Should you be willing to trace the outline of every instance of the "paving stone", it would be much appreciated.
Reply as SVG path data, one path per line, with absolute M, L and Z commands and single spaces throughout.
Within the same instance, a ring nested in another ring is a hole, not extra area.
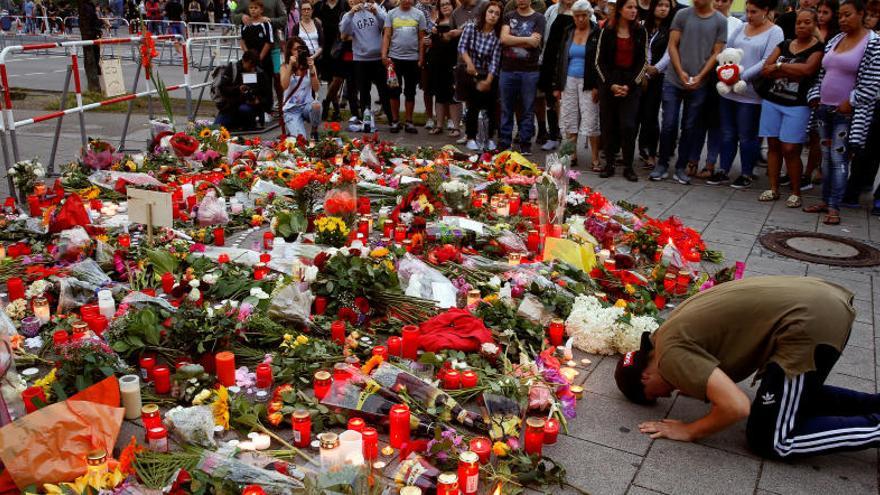
M 728 265 L 738 261 L 745 261 L 750 255 L 753 249 L 749 246 L 735 246 L 718 242 L 713 242 L 707 241 L 707 245 L 708 249 L 716 250 L 722 252 L 724 256 L 724 260 L 722 264 Z
M 851 328 L 850 339 L 849 337 L 848 345 L 853 345 L 868 348 L 873 348 L 875 344 L 874 337 L 874 326 L 870 324 L 861 322 L 854 322 Z
M 727 495 L 744 494 L 752 494 L 755 490 L 760 464 L 758 460 L 693 443 L 685 443 L 662 439 L 655 442 L 644 461 L 634 481 L 637 485 L 666 493 L 685 494 L 723 494 Z
M 796 494 L 841 494 L 845 493 L 849 495 L 877 493 L 876 449 L 867 451 L 814 457 L 789 462 L 765 461 L 758 486 L 781 495 Z
M 569 483 L 594 495 L 609 494 L 625 494 L 638 468 L 642 462 L 641 457 L 597 444 L 561 434 L 556 444 L 544 447 L 544 453 L 551 457 L 566 468 Z
M 657 491 L 648 489 L 637 485 L 632 485 L 626 495 L 667 495 L 662 492 Z
M 757 457 L 749 450 L 746 440 L 746 422 L 744 419 L 727 429 L 701 440 L 697 443 L 737 454 L 752 457 Z M 709 413 L 711 407 L 708 403 L 692 398 L 679 395 L 669 413 L 668 418 L 691 422 L 696 420 Z
M 569 432 L 571 436 L 642 456 L 646 453 L 651 443 L 651 439 L 639 431 L 638 426 L 641 422 L 665 418 L 667 408 L 662 405 L 648 407 L 588 392 L 578 409 L 578 417 L 568 421 Z
M 847 345 L 833 369 L 834 372 L 869 380 L 875 380 L 875 375 L 874 369 L 875 363 L 874 351 L 875 350 L 851 345 Z
M 706 241 L 723 243 L 746 248 L 751 248 L 756 241 L 756 235 L 746 234 L 735 232 L 726 231 L 713 226 L 711 226 L 703 231 L 703 237 Z
M 876 382 L 872 379 L 865 379 L 839 373 L 832 372 L 826 381 L 826 384 L 872 394 L 876 393 Z
M 749 270 L 770 275 L 797 275 L 801 276 L 806 274 L 807 270 L 807 263 L 795 261 L 790 261 L 768 258 L 761 256 L 749 255 L 746 265 Z

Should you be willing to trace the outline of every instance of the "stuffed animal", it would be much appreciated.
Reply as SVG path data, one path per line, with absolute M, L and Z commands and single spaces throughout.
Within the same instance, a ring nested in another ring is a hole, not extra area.
M 726 95 L 732 91 L 738 94 L 744 93 L 747 88 L 747 83 L 740 78 L 744 69 L 739 63 L 742 59 L 744 51 L 736 48 L 726 48 L 717 55 L 718 64 L 716 71 L 718 82 L 716 86 L 718 93 L 722 95 Z

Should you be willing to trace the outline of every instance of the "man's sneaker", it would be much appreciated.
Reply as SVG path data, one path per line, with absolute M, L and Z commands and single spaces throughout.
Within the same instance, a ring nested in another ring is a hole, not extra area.
M 487 149 L 490 151 L 495 151 L 497 148 L 496 144 L 493 140 L 489 140 L 487 145 Z
M 669 177 L 668 170 L 667 168 L 658 165 L 649 175 L 649 179 L 652 181 L 660 181 L 664 180 Z
M 718 170 L 709 177 L 705 182 L 709 185 L 719 185 L 730 181 L 727 173 L 722 170 Z
M 477 144 L 475 140 L 471 139 L 469 141 L 468 139 L 466 146 L 469 150 L 473 151 L 477 151 L 479 150 L 479 146 Z
M 749 188 L 752 184 L 752 178 L 742 175 L 736 179 L 731 183 L 730 187 L 737 189 L 744 189 Z
M 363 125 L 360 120 L 356 117 L 351 117 L 348 122 L 348 126 L 349 132 L 361 132 L 363 128 Z
M 676 170 L 673 176 L 673 179 L 680 184 L 685 185 L 690 185 L 691 183 L 690 177 L 687 175 L 686 170 Z
M 780 179 L 779 181 L 779 185 L 784 186 L 789 186 L 791 182 L 791 178 L 787 175 L 783 175 Z
M 454 125 L 452 121 L 452 119 L 447 119 L 446 124 L 446 128 L 449 132 L 450 131 L 454 129 L 458 127 Z
M 807 191 L 813 189 L 814 187 L 810 177 L 806 175 L 802 175 L 801 179 L 800 188 L 801 191 Z
M 433 118 L 429 118 L 426 120 L 425 127 L 426 129 L 430 130 L 434 128 L 435 126 L 435 122 Z
M 544 151 L 550 151 L 554 150 L 558 147 L 559 143 L 558 141 L 552 139 L 547 141 L 540 147 Z
M 519 148 L 520 148 L 519 152 L 524 156 L 531 156 L 532 154 L 531 149 L 531 145 L 529 144 L 520 144 Z
M 395 122 L 391 123 L 389 131 L 392 133 L 399 133 L 402 127 L 400 123 L 398 122 Z
M 418 132 L 417 128 L 415 126 L 412 122 L 407 122 L 405 125 L 405 132 L 408 133 L 413 134 L 417 134 Z

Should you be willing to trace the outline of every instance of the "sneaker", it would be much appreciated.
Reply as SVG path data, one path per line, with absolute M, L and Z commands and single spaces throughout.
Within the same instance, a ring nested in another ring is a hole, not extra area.
M 468 140 L 469 139 L 465 136 L 461 136 L 456 142 L 456 144 L 465 144 Z
M 687 175 L 686 170 L 676 170 L 673 176 L 674 180 L 683 185 L 691 185 L 691 178 Z
M 632 168 L 628 167 L 624 169 L 623 175 L 626 179 L 627 180 L 631 182 L 637 182 L 638 180 L 638 176 Z
M 497 148 L 496 144 L 493 140 L 489 140 L 487 145 L 487 149 L 490 151 L 495 151 Z
M 803 176 L 801 180 L 800 190 L 805 191 L 812 190 L 814 187 L 813 183 L 810 181 L 808 177 L 804 176 Z
M 787 175 L 783 175 L 785 176 L 780 177 L 779 184 L 782 186 L 786 186 L 790 185 L 791 181 L 791 178 Z
M 546 141 L 540 148 L 544 151 L 550 151 L 554 150 L 558 147 L 559 143 L 559 142 L 551 139 L 551 140 Z
M 746 189 L 750 187 L 752 183 L 752 178 L 742 175 L 734 180 L 729 186 L 736 189 Z
M 426 121 L 425 125 L 424 127 L 429 130 L 433 129 L 435 126 L 435 122 L 433 118 L 428 118 Z
M 362 122 L 356 117 L 351 117 L 348 122 L 348 126 L 349 132 L 361 132 L 363 128 Z
M 457 128 L 453 123 L 451 119 L 447 119 L 446 124 L 446 128 L 449 132 L 450 131 L 454 129 Z
M 654 181 L 660 181 L 664 180 L 669 177 L 668 170 L 666 167 L 661 166 L 657 165 L 654 169 L 649 175 L 649 180 Z
M 531 145 L 527 144 L 520 144 L 519 149 L 520 154 L 524 156 L 531 156 L 532 154 L 531 149 Z
M 402 127 L 400 123 L 398 122 L 394 122 L 392 123 L 391 123 L 389 131 L 392 133 L 398 133 L 400 132 Z
M 469 141 L 468 139 L 466 146 L 469 150 L 473 151 L 477 151 L 479 150 L 479 146 L 477 144 L 475 140 L 471 139 Z
M 405 125 L 405 132 L 411 134 L 417 134 L 418 132 L 417 128 L 415 126 L 412 122 L 407 122 Z
M 711 185 L 718 185 L 729 182 L 729 177 L 727 173 L 722 170 L 719 170 L 714 173 L 706 180 L 706 184 Z
M 615 170 L 613 166 L 607 166 L 600 172 L 599 177 L 602 178 L 609 178 L 614 176 L 615 174 Z

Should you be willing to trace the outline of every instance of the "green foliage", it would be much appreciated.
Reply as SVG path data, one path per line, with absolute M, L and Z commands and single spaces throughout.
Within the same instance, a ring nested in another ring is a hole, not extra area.
M 164 328 L 160 322 L 168 316 L 164 310 L 148 307 L 137 310 L 132 310 L 125 316 L 121 322 L 114 322 L 113 329 L 106 335 L 113 350 L 126 357 L 136 356 L 149 347 L 161 346 L 161 333 Z
M 299 234 L 306 231 L 308 222 L 304 214 L 299 210 L 283 210 L 275 213 L 275 221 L 277 223 L 274 229 L 275 233 L 285 239 L 285 241 L 291 242 L 295 241 Z

